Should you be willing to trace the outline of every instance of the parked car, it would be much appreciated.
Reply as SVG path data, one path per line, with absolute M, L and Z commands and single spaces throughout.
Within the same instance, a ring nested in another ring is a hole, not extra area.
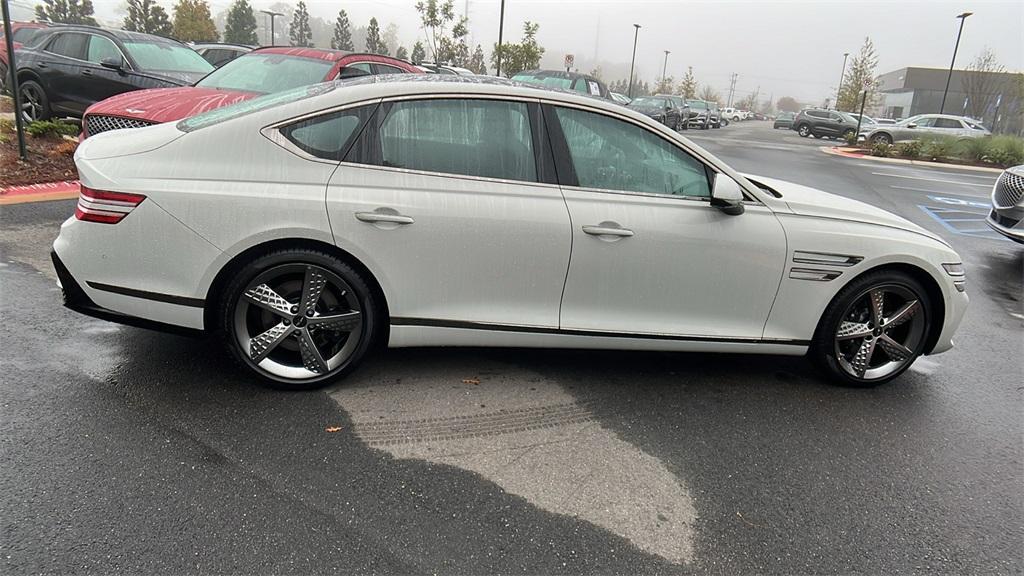
M 16 51 L 31 40 L 39 30 L 47 27 L 47 24 L 34 22 L 16 22 L 11 22 L 12 40 L 13 47 Z M 3 27 L 0 27 L 0 93 L 6 93 L 8 89 L 9 79 L 9 72 L 10 66 L 7 51 L 6 39 Z
M 891 144 L 895 142 L 915 140 L 925 135 L 945 135 L 963 139 L 977 138 L 991 135 L 990 131 L 978 122 L 968 117 L 937 114 L 924 114 L 911 117 L 896 124 L 876 127 L 869 131 L 861 133 L 871 143 L 887 143 Z
M 558 70 L 530 70 L 513 75 L 512 80 L 566 90 L 570 90 L 603 98 L 611 99 L 610 93 L 606 85 L 599 79 L 589 75 Z
M 733 122 L 738 122 L 743 119 L 742 114 L 741 116 L 740 111 L 732 107 L 725 107 L 727 108 L 722 108 L 720 113 L 721 117 L 725 118 Z
M 26 120 L 44 120 L 56 115 L 80 117 L 90 105 L 115 95 L 143 89 L 185 86 L 192 84 L 213 70 L 213 66 L 185 44 L 153 35 L 85 26 L 55 26 L 38 31 L 17 54 L 19 89 Z
M 773 124 L 773 129 L 777 129 L 781 128 L 788 129 L 792 129 L 792 123 L 796 115 L 795 113 L 789 112 L 780 112 L 776 117 Z
M 417 65 L 429 73 L 471 76 L 476 73 L 468 69 L 447 64 L 438 64 L 431 62 L 422 62 Z
M 302 87 L 172 123 L 85 139 L 74 156 L 82 187 L 77 210 L 53 244 L 53 261 L 67 307 L 99 318 L 149 327 L 220 335 L 230 352 L 253 377 L 287 390 L 322 386 L 354 370 L 375 346 L 518 346 L 811 355 L 833 382 L 868 387 L 896 378 L 920 355 L 947 351 L 968 304 L 960 256 L 939 236 L 898 216 L 859 201 L 776 180 L 742 175 L 669 128 L 610 101 L 554 90 L 539 101 L 536 89 L 484 77 L 392 76 Z
M 615 92 L 609 92 L 610 96 L 612 100 L 623 105 L 627 105 L 631 102 L 630 98 L 623 94 Z
M 688 120 L 690 111 L 685 99 L 681 96 L 668 94 L 656 94 L 656 96 L 665 98 L 672 102 L 678 111 L 681 122 L 680 130 L 688 130 L 689 126 Z
M 856 133 L 857 121 L 846 113 L 820 109 L 805 109 L 800 111 L 792 121 L 792 129 L 796 130 L 800 136 L 805 137 L 812 136 L 816 138 L 845 138 Z
M 689 126 L 707 130 L 710 126 L 710 111 L 709 103 L 703 100 L 691 99 L 685 99 L 690 111 Z
M 1009 168 L 1002 173 L 995 183 L 991 196 L 992 209 L 987 219 L 987 223 L 992 229 L 1006 237 L 1019 243 L 1024 243 L 1024 187 L 1024 165 Z
M 330 80 L 377 74 L 408 73 L 423 73 L 410 63 L 386 56 L 313 48 L 281 47 L 269 47 L 254 50 L 225 64 L 192 86 L 171 89 L 142 91 L 125 94 L 97 103 L 86 111 L 83 124 L 85 137 L 113 129 L 132 128 L 176 120 L 258 96 Z
M 686 121 L 683 115 L 685 112 L 681 109 L 669 98 L 662 96 L 644 96 L 633 99 L 627 107 L 651 118 L 675 131 L 683 130 Z
M 897 119 L 879 118 L 874 118 L 874 119 L 877 124 L 883 125 L 889 125 L 897 123 L 898 121 Z
M 254 50 L 252 46 L 224 43 L 199 43 L 191 45 L 192 48 L 215 67 L 219 67 L 236 58 Z
M 845 113 L 851 116 L 855 121 L 861 118 L 861 123 L 862 129 L 866 126 L 875 126 L 879 123 L 875 119 L 869 116 L 865 115 L 861 116 L 860 114 L 856 113 Z

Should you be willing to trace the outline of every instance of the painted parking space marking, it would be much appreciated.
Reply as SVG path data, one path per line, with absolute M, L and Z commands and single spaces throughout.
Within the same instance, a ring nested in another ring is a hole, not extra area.
M 937 191 L 933 189 L 927 189 L 894 185 L 890 185 L 890 188 L 933 194 Z M 961 196 L 971 198 L 988 198 L 988 194 L 969 194 L 961 192 L 943 192 L 944 195 L 951 196 Z
M 958 207 L 950 205 L 940 207 L 932 206 L 918 205 L 919 208 L 950 232 L 955 234 L 1000 241 L 1007 241 L 1004 237 L 989 228 L 985 222 L 988 211 L 980 211 L 977 207 L 968 205 L 964 207 Z
M 887 169 L 900 170 L 898 169 L 914 170 L 934 175 L 957 177 L 963 177 L 981 179 L 986 179 L 994 182 L 998 178 L 998 174 L 986 175 L 972 174 L 951 172 L 941 171 L 926 167 L 908 166 L 898 167 L 900 166 L 886 166 Z M 855 164 L 859 166 L 878 169 L 879 165 L 868 163 L 862 163 Z
M 986 188 L 990 188 L 992 184 L 986 184 L 962 182 L 953 180 L 947 180 L 915 176 L 887 173 L 872 172 L 871 175 L 919 180 L 943 183 L 956 184 L 965 186 L 969 186 Z

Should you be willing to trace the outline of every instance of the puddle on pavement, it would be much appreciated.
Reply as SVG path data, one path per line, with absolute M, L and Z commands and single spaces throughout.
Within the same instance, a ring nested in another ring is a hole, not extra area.
M 578 402 L 558 384 L 519 368 L 488 366 L 455 374 L 453 368 L 389 365 L 386 375 L 377 370 L 365 370 L 350 377 L 331 397 L 351 416 L 355 434 L 367 444 L 399 458 L 424 460 L 476 472 L 506 490 L 545 510 L 585 520 L 632 541 L 639 548 L 678 564 L 692 561 L 696 507 L 684 484 L 657 459 L 622 440 L 612 431 L 601 426 L 586 405 Z M 479 384 L 462 382 L 479 379 Z

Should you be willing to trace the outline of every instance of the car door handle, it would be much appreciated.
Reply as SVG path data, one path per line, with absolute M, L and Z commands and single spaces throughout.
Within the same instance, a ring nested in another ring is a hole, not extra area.
M 634 231 L 627 229 L 618 227 L 614 227 L 604 224 L 600 225 L 586 225 L 581 228 L 587 235 L 602 236 L 607 236 L 630 237 L 634 235 Z
M 81 72 L 82 75 L 87 76 L 92 76 L 93 74 L 93 72 L 89 69 L 83 69 Z
M 408 216 L 379 212 L 356 212 L 355 217 L 360 221 L 370 223 L 392 223 L 405 225 L 414 223 L 414 219 Z
M 38 62 L 37 65 L 37 67 L 42 68 L 47 68 L 48 66 L 48 64 L 44 62 Z

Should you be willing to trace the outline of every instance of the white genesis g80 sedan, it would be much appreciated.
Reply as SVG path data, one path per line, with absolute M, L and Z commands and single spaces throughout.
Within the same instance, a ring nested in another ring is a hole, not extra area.
M 169 124 L 100 134 L 83 142 L 75 155 L 82 186 L 76 214 L 63 224 L 52 255 L 68 308 L 131 325 L 218 335 L 241 365 L 270 385 L 293 389 L 320 386 L 353 370 L 373 346 L 497 346 L 759 353 L 811 356 L 837 384 L 871 386 L 899 376 L 919 355 L 947 351 L 968 304 L 961 258 L 937 235 L 879 208 L 803 186 L 738 173 L 693 143 L 643 115 L 599 99 L 483 77 L 390 77 L 358 79 L 274 94 Z

